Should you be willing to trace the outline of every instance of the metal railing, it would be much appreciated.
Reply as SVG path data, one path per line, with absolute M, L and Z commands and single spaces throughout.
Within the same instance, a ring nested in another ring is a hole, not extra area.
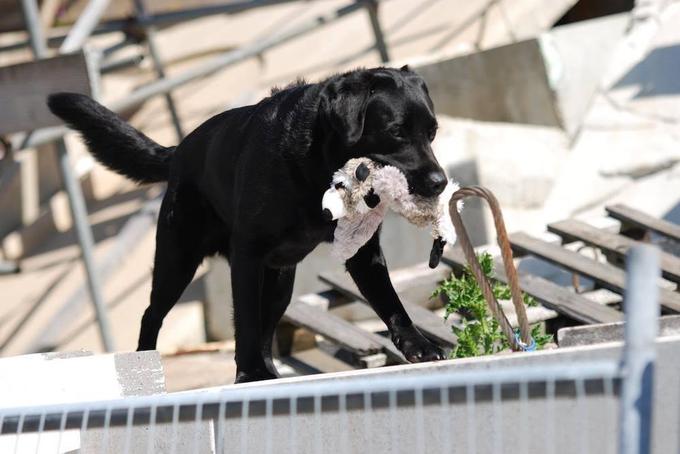
M 82 48 L 90 36 L 111 26 L 115 30 L 137 27 L 143 30 L 148 48 L 158 79 L 129 93 L 107 107 L 118 112 L 137 106 L 156 96 L 163 95 L 179 141 L 184 133 L 172 94 L 174 90 L 188 83 L 213 74 L 229 66 L 262 53 L 356 12 L 367 9 L 376 41 L 376 49 L 384 62 L 389 58 L 377 14 L 379 0 L 358 0 L 311 19 L 285 31 L 256 41 L 246 46 L 226 53 L 171 77 L 167 76 L 155 44 L 155 26 L 175 23 L 216 14 L 231 14 L 265 6 L 289 2 L 291 0 L 258 0 L 227 2 L 207 7 L 187 9 L 171 13 L 152 15 L 148 14 L 143 0 L 135 0 L 135 16 L 129 20 L 98 25 L 109 5 L 109 0 L 90 0 L 61 43 L 59 50 L 61 54 L 73 52 Z M 64 126 L 55 126 L 13 135 L 11 148 L 15 151 L 55 142 L 59 167 L 69 199 L 69 203 L 82 254 L 83 263 L 86 271 L 87 284 L 94 307 L 102 344 L 106 351 L 115 351 L 115 343 L 110 329 L 102 292 L 102 282 L 104 278 L 98 271 L 93 257 L 94 245 L 93 235 L 87 220 L 87 210 L 82 192 L 72 168 L 64 139 L 68 129 Z M 28 42 L 36 60 L 49 57 L 48 41 L 40 20 L 37 0 L 20 0 L 28 34 Z M 97 79 L 101 66 L 93 64 L 91 75 L 93 80 Z M 13 267 L 4 265 L 10 271 L 15 271 Z M 97 84 L 93 84 L 93 92 L 97 91 Z M 123 45 L 131 44 L 126 38 Z
M 504 368 L 453 371 L 448 367 L 429 365 L 367 371 L 341 376 L 291 379 L 159 395 L 56 405 L 0 409 L 0 448 L 14 452 L 62 452 L 70 437 L 79 437 L 80 452 L 256 452 L 275 453 L 434 452 L 499 453 L 616 452 L 628 454 L 650 452 L 651 419 L 658 304 L 654 297 L 658 272 L 658 251 L 650 246 L 637 246 L 629 255 L 629 275 L 625 302 L 626 326 L 622 360 L 614 359 L 544 363 L 532 353 L 524 354 L 529 364 Z

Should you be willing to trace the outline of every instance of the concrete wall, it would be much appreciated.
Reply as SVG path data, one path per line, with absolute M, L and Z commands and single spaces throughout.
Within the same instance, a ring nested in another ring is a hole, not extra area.
M 615 47 L 623 36 L 630 19 L 627 13 L 558 27 L 533 38 L 479 52 L 412 65 L 425 79 L 438 112 L 450 116 L 484 121 L 516 123 L 563 128 L 570 137 L 578 131 Z
M 466 55 L 422 65 L 418 65 L 414 68 L 426 81 L 437 112 L 451 116 L 486 121 L 520 123 L 548 126 L 559 126 L 559 117 L 554 104 L 553 94 L 544 67 L 543 58 L 538 41 L 534 39 L 528 40 Z

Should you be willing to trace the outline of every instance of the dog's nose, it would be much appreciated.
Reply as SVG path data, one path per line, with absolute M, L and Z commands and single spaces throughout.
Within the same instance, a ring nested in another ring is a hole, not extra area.
M 426 181 L 427 185 L 433 196 L 441 194 L 444 190 L 447 184 L 447 178 L 445 174 L 441 171 L 435 171 L 429 173 L 426 177 Z

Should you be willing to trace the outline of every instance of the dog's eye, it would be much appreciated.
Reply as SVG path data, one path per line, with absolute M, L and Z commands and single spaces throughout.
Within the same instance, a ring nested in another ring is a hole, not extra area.
M 431 142 L 435 139 L 438 127 L 434 127 L 429 130 L 428 135 L 429 141 Z
M 389 131 L 392 136 L 396 138 L 404 138 L 404 136 L 403 129 L 399 127 L 394 127 L 389 130 Z

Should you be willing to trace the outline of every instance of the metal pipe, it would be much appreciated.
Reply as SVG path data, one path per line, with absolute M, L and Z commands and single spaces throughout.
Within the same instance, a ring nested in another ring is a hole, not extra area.
M 225 4 L 194 8 L 180 11 L 150 15 L 139 21 L 135 19 L 121 19 L 108 21 L 97 26 L 89 35 L 96 35 L 123 31 L 134 25 L 145 26 L 169 26 L 180 22 L 197 19 L 213 15 L 224 14 L 228 15 L 237 14 L 252 9 L 285 3 L 289 3 L 298 0 L 265 0 L 251 1 L 230 2 Z M 0 52 L 20 49 L 30 44 L 29 40 L 0 47 Z M 49 37 L 47 42 L 51 45 L 58 45 L 64 42 L 66 35 Z
M 190 69 L 171 78 L 163 78 L 142 87 L 132 92 L 124 98 L 111 103 L 108 107 L 115 112 L 121 112 L 136 106 L 150 98 L 170 91 L 196 79 L 208 76 L 227 66 L 237 63 L 314 30 L 319 26 L 329 24 L 365 7 L 365 2 L 358 2 L 346 6 L 330 13 L 319 16 L 284 33 L 254 43 L 243 48 L 228 52 L 217 57 L 201 66 Z M 32 147 L 45 143 L 53 141 L 62 136 L 68 131 L 66 127 L 56 127 L 46 128 L 36 131 L 30 136 L 17 137 L 13 142 L 16 150 Z
M 145 55 L 141 54 L 138 54 L 123 58 L 117 60 L 113 60 L 107 61 L 101 64 L 99 68 L 101 76 L 103 75 L 124 69 L 139 65 L 144 61 Z
M 137 24 L 144 26 L 165 26 L 189 20 L 201 18 L 207 16 L 221 14 L 237 14 L 251 9 L 285 3 L 289 3 L 298 0 L 247 0 L 245 1 L 232 1 L 226 4 L 199 7 L 187 10 L 150 15 L 140 19 Z
M 101 293 L 101 281 L 93 256 L 94 240 L 87 216 L 87 210 L 79 181 L 72 168 L 64 140 L 60 139 L 56 142 L 58 162 L 63 181 L 69 200 L 69 205 L 78 239 L 81 246 L 82 258 L 86 272 L 88 289 L 92 299 L 101 339 L 104 349 L 110 352 L 115 350 L 114 343 L 103 297 Z
M 56 141 L 57 157 L 62 178 L 69 200 L 69 204 L 80 246 L 88 284 L 99 326 L 101 340 L 106 351 L 113 351 L 114 347 L 101 291 L 100 280 L 95 268 L 93 256 L 94 242 L 87 216 L 87 212 L 81 187 L 78 180 L 71 167 L 64 139 L 60 136 Z M 47 57 L 47 49 L 44 35 L 39 17 L 36 0 L 22 0 L 33 51 L 35 58 L 39 59 Z M 78 33 L 71 41 L 70 46 L 81 45 L 87 37 Z
M 239 49 L 228 52 L 202 65 L 185 71 L 172 78 L 160 79 L 134 91 L 125 98 L 112 103 L 109 107 L 115 111 L 122 111 L 138 105 L 151 97 L 168 92 L 195 79 L 208 76 L 227 66 L 234 64 L 263 52 L 314 30 L 319 26 L 331 23 L 364 7 L 364 2 L 348 5 L 330 13 L 321 15 L 298 26 L 286 32 L 266 38 Z
M 154 26 L 145 27 L 146 40 L 149 53 L 152 59 L 153 65 L 159 79 L 166 78 L 165 68 L 156 45 L 156 30 Z M 179 116 L 177 112 L 176 105 L 171 92 L 168 92 L 164 95 L 166 103 L 177 137 L 178 142 L 184 138 L 184 134 Z M 147 12 L 144 0 L 135 0 L 135 7 L 138 18 L 143 18 L 147 16 Z
M 655 246 L 641 245 L 632 248 L 627 257 L 627 266 L 626 287 L 624 299 L 625 322 L 625 343 L 623 355 L 623 378 L 620 409 L 619 450 L 620 454 L 648 454 L 651 449 L 652 407 L 653 399 L 653 387 L 655 363 L 655 340 L 658 332 L 659 298 L 658 280 L 660 276 L 659 265 L 659 251 Z
M 378 9 L 379 4 L 377 0 L 366 2 L 366 9 L 368 13 L 371 25 L 375 38 L 375 46 L 383 63 L 389 62 L 390 59 L 382 28 L 379 20 Z
M 67 35 L 65 40 L 60 47 L 59 52 L 63 54 L 74 52 L 80 49 L 97 26 L 102 16 L 106 10 L 109 4 L 109 0 L 90 0 L 86 7 L 81 14 Z
M 26 26 L 29 33 L 29 39 L 28 41 L 36 59 L 46 58 L 47 54 L 47 46 L 40 19 L 38 6 L 36 0 L 22 0 L 21 3 L 23 13 Z

